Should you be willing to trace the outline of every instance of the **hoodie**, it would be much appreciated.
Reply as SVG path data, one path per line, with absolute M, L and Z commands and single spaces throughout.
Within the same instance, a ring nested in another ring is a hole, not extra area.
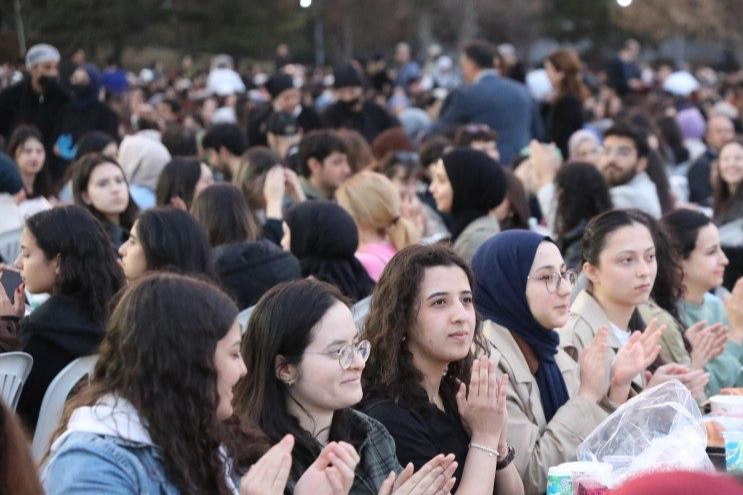
M 302 277 L 299 262 L 292 254 L 283 251 L 277 246 L 268 240 L 259 240 L 253 242 L 249 241 L 219 246 L 214 249 L 212 253 L 214 268 L 218 278 L 224 287 L 237 301 L 239 309 L 243 310 L 257 303 L 261 296 L 271 288 L 282 282 L 300 279 Z
M 92 434 L 107 437 L 111 440 L 119 441 L 121 446 L 132 448 L 141 452 L 146 447 L 158 453 L 154 456 L 159 458 L 159 447 L 153 443 L 145 422 L 136 409 L 128 400 L 113 394 L 108 394 L 99 399 L 95 405 L 80 407 L 74 410 L 68 421 L 66 430 L 53 443 L 50 448 L 49 458 L 53 461 L 55 454 L 64 449 L 65 441 L 77 434 Z M 238 495 L 239 491 L 236 482 L 231 476 L 233 466 L 225 450 L 221 449 L 222 457 L 225 463 L 225 477 L 228 487 L 234 495 Z M 86 464 L 80 464 L 81 469 L 94 469 L 96 465 Z M 147 463 L 146 468 L 153 469 L 153 463 Z
M 22 346 L 20 350 L 31 355 L 34 360 L 34 365 L 22 390 L 17 411 L 30 431 L 35 428 L 42 400 L 50 383 L 62 369 L 76 358 L 95 354 L 102 339 L 104 332 L 102 323 L 95 320 L 84 303 L 73 298 L 60 295 L 52 295 L 48 300 L 20 322 L 19 338 Z

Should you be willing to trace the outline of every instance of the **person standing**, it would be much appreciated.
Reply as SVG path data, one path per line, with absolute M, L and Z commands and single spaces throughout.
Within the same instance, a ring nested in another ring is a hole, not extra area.
M 44 144 L 48 157 L 53 153 L 54 142 L 53 129 L 56 124 L 59 113 L 69 100 L 68 96 L 59 85 L 59 69 L 60 53 L 54 46 L 46 44 L 37 44 L 30 48 L 26 55 L 25 60 L 28 73 L 22 80 L 0 92 L 0 136 L 7 140 L 15 129 L 22 124 L 31 124 L 40 130 L 44 138 Z
M 479 123 L 486 124 L 495 131 L 498 137 L 498 149 L 502 163 L 510 163 L 518 154 L 521 149 L 528 145 L 531 139 L 541 137 L 542 127 L 536 106 L 525 86 L 512 80 L 501 77 L 495 70 L 496 49 L 490 43 L 483 41 L 473 41 L 465 46 L 460 62 L 465 81 L 470 84 L 455 92 L 443 109 L 439 122 L 434 125 L 432 133 L 437 134 L 445 131 L 451 127 L 471 123 Z

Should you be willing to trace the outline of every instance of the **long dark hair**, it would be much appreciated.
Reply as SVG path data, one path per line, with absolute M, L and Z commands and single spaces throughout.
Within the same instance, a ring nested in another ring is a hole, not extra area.
M 125 283 L 122 270 L 117 262 L 108 237 L 98 222 L 85 210 L 78 206 L 70 205 L 40 212 L 27 219 L 26 227 L 33 236 L 47 259 L 59 258 L 59 273 L 55 281 L 52 293 L 75 298 L 86 306 L 95 320 L 102 323 L 106 320 L 109 302 Z
M 35 139 L 43 146 L 44 141 L 41 133 L 35 126 L 27 125 L 20 125 L 14 130 L 9 139 L 7 149 L 9 154 L 15 162 L 17 160 L 16 153 L 28 140 Z M 45 157 L 45 161 L 41 169 L 34 178 L 34 191 L 31 197 L 47 197 L 52 196 L 56 192 L 53 186 L 52 180 L 48 165 L 49 157 Z
M 196 186 L 201 176 L 201 161 L 196 158 L 184 157 L 178 157 L 171 160 L 163 169 L 158 179 L 155 191 L 157 206 L 169 206 L 173 197 L 180 197 L 189 209 L 192 203 Z
M 719 225 L 738 219 L 743 213 L 743 186 L 740 184 L 734 193 L 729 185 L 724 181 L 718 167 L 718 171 L 713 184 L 713 197 L 714 215 L 715 223 Z M 743 141 L 737 140 L 723 146 L 719 153 L 721 154 L 726 147 L 735 145 L 743 147 Z
M 557 71 L 562 73 L 563 77 L 556 91 L 559 97 L 571 95 L 582 101 L 586 99 L 589 95 L 589 91 L 583 82 L 582 73 L 582 63 L 580 57 L 573 49 L 565 48 L 560 48 L 551 53 L 547 59 Z
M 296 480 L 302 473 L 318 456 L 322 447 L 312 435 L 301 427 L 298 419 L 289 412 L 287 405 L 293 400 L 289 386 L 277 377 L 276 358 L 281 356 L 290 364 L 296 365 L 300 363 L 304 352 L 313 339 L 313 330 L 326 313 L 337 303 L 349 304 L 337 288 L 326 283 L 310 279 L 282 283 L 268 291 L 257 304 L 251 316 L 242 344 L 241 350 L 248 372 L 235 387 L 234 405 L 236 413 L 244 425 L 257 425 L 274 443 L 290 432 L 295 438 L 295 446 L 292 453 L 293 460 L 292 477 Z M 358 447 L 363 439 L 363 433 L 353 426 L 350 409 L 335 411 L 329 433 L 329 440 L 350 442 Z M 238 458 L 239 464 L 244 464 L 244 460 Z
M 678 209 L 662 217 L 661 222 L 667 230 L 672 240 L 675 251 L 679 255 L 681 259 L 688 259 L 695 248 L 700 230 L 708 225 L 713 223 L 711 219 L 699 211 L 688 209 Z
M 63 432 L 72 413 L 76 408 L 95 405 L 104 396 L 111 394 L 129 401 L 141 416 L 153 443 L 161 449 L 167 477 L 182 493 L 229 495 L 224 476 L 225 468 L 220 453 L 220 446 L 226 436 L 216 414 L 219 401 L 214 356 L 217 342 L 225 336 L 236 321 L 238 310 L 229 297 L 208 283 L 179 275 L 161 273 L 144 277 L 127 287 L 111 315 L 90 385 L 67 404 L 56 437 Z
M 676 304 L 683 296 L 684 291 L 683 282 L 683 271 L 680 261 L 680 255 L 666 227 L 660 222 L 645 212 L 638 210 L 631 210 L 630 214 L 639 219 L 649 230 L 658 253 L 663 253 L 662 257 L 657 255 L 657 273 L 651 293 L 651 297 L 655 303 L 674 317 L 677 321 L 681 322 Z
M 629 209 L 614 209 L 605 212 L 595 217 L 588 223 L 581 239 L 582 257 L 581 267 L 586 262 L 598 267 L 600 255 L 606 246 L 607 238 L 618 229 L 635 225 L 641 225 L 647 228 L 652 238 L 652 229 L 647 223 L 647 218 L 637 211 Z M 633 330 L 641 330 L 645 329 L 645 324 L 636 307 L 631 317 L 628 327 Z M 588 293 L 592 293 L 592 287 L 589 281 Z
M 188 212 L 165 206 L 144 211 L 138 218 L 137 229 L 137 235 L 143 248 L 148 270 L 158 270 L 193 275 L 211 275 L 210 254 L 210 249 L 205 231 Z
M 193 203 L 191 211 L 195 219 L 206 231 L 209 243 L 213 247 L 222 245 L 248 241 L 255 241 L 258 237 L 258 230 L 245 198 L 238 188 L 231 184 L 224 183 L 211 185 L 203 190 Z
M 30 440 L 24 431 L 18 418 L 0 400 L 0 494 L 25 495 L 42 495 L 44 492 L 40 483 L 36 467 L 33 461 L 29 447 Z
M 589 220 L 599 214 L 612 208 L 612 203 L 608 186 L 601 172 L 592 164 L 584 162 L 573 162 L 563 165 L 555 176 L 555 182 L 557 205 L 555 217 L 556 238 L 563 241 L 565 234 L 578 226 L 581 222 Z
M 74 170 L 74 174 L 72 178 L 72 188 L 75 204 L 85 208 L 89 211 L 100 221 L 105 225 L 110 222 L 103 213 L 99 211 L 91 204 L 86 204 L 83 198 L 83 194 L 86 193 L 93 170 L 98 166 L 102 164 L 112 164 L 121 169 L 117 161 L 100 153 L 88 153 L 75 162 L 71 166 Z M 138 208 L 130 195 L 128 206 L 125 211 L 119 216 L 119 224 L 125 229 L 130 230 L 138 213 Z M 127 180 L 122 168 L 122 175 L 125 181 Z
M 373 351 L 362 376 L 366 392 L 376 392 L 417 409 L 431 408 L 429 399 L 422 385 L 423 375 L 414 365 L 412 355 L 403 339 L 415 325 L 420 309 L 419 291 L 427 269 L 442 266 L 461 268 L 467 276 L 470 286 L 474 288 L 473 275 L 468 265 L 450 248 L 440 245 L 416 245 L 404 249 L 396 254 L 385 268 L 373 293 L 370 310 L 365 322 L 364 336 L 371 342 Z M 487 353 L 486 341 L 481 331 L 481 321 L 478 314 L 472 351 L 463 359 L 449 364 L 448 371 L 441 383 L 440 394 L 447 409 L 456 410 L 456 394 L 460 382 L 469 383 L 471 367 L 476 353 Z

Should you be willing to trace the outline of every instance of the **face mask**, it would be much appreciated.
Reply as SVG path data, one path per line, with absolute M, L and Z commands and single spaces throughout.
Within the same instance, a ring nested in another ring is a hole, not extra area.
M 39 83 L 42 88 L 46 90 L 51 88 L 55 86 L 57 83 L 57 77 L 53 76 L 46 75 L 42 75 L 39 79 Z
M 82 99 L 86 98 L 89 94 L 90 90 L 90 86 L 86 84 L 74 84 L 70 86 L 70 87 L 75 99 Z
M 354 98 L 356 99 L 348 100 L 349 101 L 339 100 L 338 102 L 339 106 L 343 109 L 347 111 L 354 111 L 355 107 L 359 104 L 360 100 L 360 98 Z

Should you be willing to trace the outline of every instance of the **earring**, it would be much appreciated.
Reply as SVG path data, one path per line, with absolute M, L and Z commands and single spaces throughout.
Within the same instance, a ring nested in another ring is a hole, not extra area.
M 404 336 L 401 338 L 401 342 L 405 342 L 406 340 L 406 336 Z

